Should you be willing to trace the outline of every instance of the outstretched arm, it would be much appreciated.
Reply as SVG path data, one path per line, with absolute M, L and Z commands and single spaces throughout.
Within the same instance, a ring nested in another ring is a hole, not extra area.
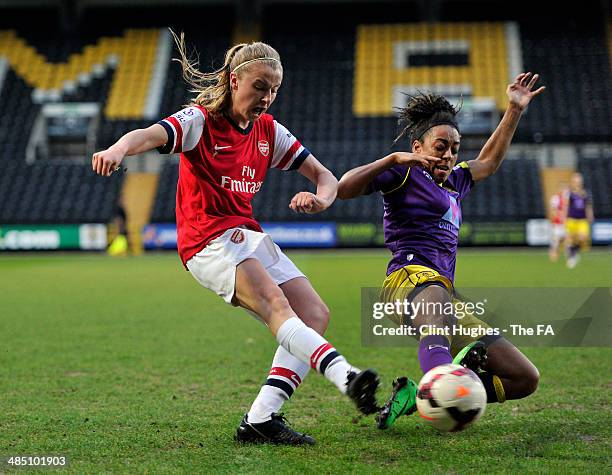
M 509 99 L 509 103 L 502 119 L 494 132 L 488 140 L 477 158 L 468 162 L 472 177 L 474 181 L 480 181 L 494 174 L 501 164 L 506 154 L 522 114 L 533 97 L 537 96 L 545 90 L 543 86 L 534 91 L 532 89 L 539 78 L 539 74 L 523 73 L 517 76 L 514 82 L 508 86 L 506 91 Z
M 151 150 L 165 144 L 168 140 L 168 135 L 164 128 L 159 124 L 155 124 L 145 129 L 139 129 L 131 131 L 120 138 L 117 142 L 107 149 L 93 154 L 92 161 L 92 169 L 98 174 L 104 176 L 110 176 L 119 166 L 124 157 L 141 153 Z
M 329 207 L 334 201 L 337 195 L 338 181 L 334 175 L 311 154 L 310 154 L 298 169 L 300 173 L 317 186 L 317 190 L 316 194 L 309 192 L 298 192 L 292 199 L 289 206 L 293 211 L 298 212 L 312 214 L 323 211 Z
M 405 152 L 395 152 L 380 159 L 365 165 L 360 166 L 350 170 L 343 175 L 340 181 L 338 191 L 338 197 L 341 199 L 350 199 L 364 194 L 367 190 L 368 186 L 377 176 L 396 165 L 419 166 L 429 169 L 432 163 L 441 161 L 436 157 L 428 156 Z

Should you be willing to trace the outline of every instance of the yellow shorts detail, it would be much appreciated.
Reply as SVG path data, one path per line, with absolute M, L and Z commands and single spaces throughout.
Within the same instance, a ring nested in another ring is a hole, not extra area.
M 590 225 L 587 219 L 579 219 L 567 218 L 565 226 L 566 226 L 566 231 L 569 236 L 574 236 L 581 235 L 589 237 L 590 233 Z
M 388 275 L 383 284 L 381 299 L 386 302 L 391 302 L 409 300 L 411 294 L 416 287 L 429 283 L 438 282 L 448 290 L 449 294 L 453 294 L 453 284 L 449 279 L 431 268 L 419 265 L 408 265 Z M 451 347 L 451 353 L 454 357 L 459 351 L 470 343 L 481 338 L 470 335 L 480 333 L 475 329 L 482 328 L 492 328 L 470 312 L 464 311 L 463 317 L 457 320 L 456 325 L 463 327 L 460 335 L 449 336 Z M 410 319 L 406 319 L 406 315 L 396 315 L 391 317 L 396 324 L 410 324 Z M 463 301 L 452 297 L 452 302 L 455 306 Z

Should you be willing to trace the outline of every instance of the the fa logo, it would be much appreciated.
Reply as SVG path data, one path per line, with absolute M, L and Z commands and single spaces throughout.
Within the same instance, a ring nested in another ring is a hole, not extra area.
M 258 140 L 258 147 L 261 154 L 265 157 L 267 157 L 269 153 L 269 144 L 268 142 L 264 140 L 260 140 L 259 142 Z
M 242 243 L 243 242 L 245 238 L 244 233 L 243 231 L 238 229 L 233 232 L 230 239 L 233 243 L 238 244 Z

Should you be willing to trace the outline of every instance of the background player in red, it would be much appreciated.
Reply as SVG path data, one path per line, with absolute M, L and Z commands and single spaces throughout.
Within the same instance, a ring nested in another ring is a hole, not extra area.
M 549 214 L 551 222 L 551 237 L 549 251 L 549 257 L 552 262 L 556 262 L 559 257 L 559 250 L 563 243 L 565 236 L 565 214 L 564 214 L 566 194 L 566 186 L 562 186 L 562 189 L 558 192 L 551 196 L 549 204 L 550 207 Z
M 245 442 L 268 442 L 288 444 L 314 443 L 313 439 L 290 428 L 278 411 L 305 377 L 310 367 L 314 368 L 355 401 L 359 409 L 366 414 L 376 412 L 375 392 L 379 379 L 373 370 L 361 371 L 351 365 L 322 336 L 328 324 L 328 309 L 306 278 L 263 230 L 252 215 L 251 200 L 263 184 L 269 168 L 298 171 L 318 187 L 316 193 L 298 192 L 288 205 L 296 212 L 317 213 L 329 207 L 336 197 L 338 183 L 335 177 L 284 127 L 266 113 L 275 98 L 282 81 L 283 71 L 279 55 L 271 46 L 260 42 L 233 46 L 226 54 L 224 65 L 213 73 L 203 73 L 187 58 L 183 35 L 180 39 L 174 36 L 179 48 L 184 77 L 198 94 L 190 106 L 147 128 L 129 132 L 109 149 L 93 154 L 92 167 L 99 174 L 108 176 L 119 167 L 124 157 L 157 148 L 162 153 L 181 153 L 176 202 L 178 249 L 182 262 L 200 284 L 218 294 L 227 302 L 247 309 L 266 324 L 279 343 L 268 377 L 258 396 L 238 428 L 236 439 Z

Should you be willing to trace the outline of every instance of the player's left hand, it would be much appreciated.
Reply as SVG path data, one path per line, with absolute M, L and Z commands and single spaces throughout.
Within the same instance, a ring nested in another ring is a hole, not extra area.
M 543 92 L 546 88 L 543 86 L 534 91 L 532 91 L 540 75 L 536 74 L 532 75 L 531 71 L 526 73 L 522 73 L 517 76 L 512 84 L 508 85 L 506 92 L 508 96 L 510 104 L 518 107 L 523 111 L 527 106 L 532 98 Z
M 309 192 L 299 192 L 294 196 L 289 205 L 290 209 L 296 212 L 301 213 L 314 214 L 325 210 L 329 205 L 322 199 L 313 193 Z

